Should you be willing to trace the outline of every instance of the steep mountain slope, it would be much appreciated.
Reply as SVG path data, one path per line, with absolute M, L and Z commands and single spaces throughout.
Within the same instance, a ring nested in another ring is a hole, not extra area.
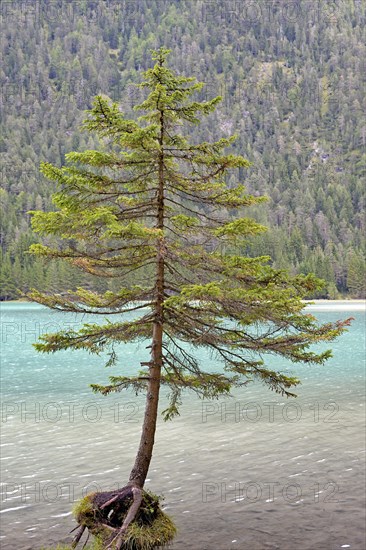
M 2 171 L 1 205 L 2 299 L 15 298 L 17 287 L 41 286 L 47 289 L 67 288 L 70 277 L 73 285 L 84 283 L 83 277 L 64 266 L 41 264 L 23 253 L 34 239 L 29 227 L 28 209 L 50 209 L 51 184 L 40 176 L 38 167 L 41 159 L 62 165 L 66 151 L 97 147 L 92 137 L 79 131 L 79 126 L 94 94 L 103 93 L 120 102 L 128 114 L 141 98 L 133 83 L 139 81 L 139 72 L 150 64 L 149 49 L 164 45 L 172 49 L 171 62 L 177 70 L 207 83 L 201 98 L 222 95 L 223 100 L 218 112 L 196 130 L 197 137 L 211 139 L 231 133 L 239 134 L 236 150 L 253 162 L 251 169 L 232 175 L 232 182 L 240 176 L 252 193 L 269 195 L 270 201 L 252 214 L 272 229 L 248 247 L 248 254 L 271 254 L 276 266 L 304 272 L 313 271 L 328 281 L 323 296 L 336 297 L 341 292 L 361 297 L 365 295 L 365 243 L 364 184 L 366 171 L 365 72 L 365 3 L 354 0 L 298 2 L 277 1 L 269 2 L 136 0 L 132 2 L 44 1 L 32 4 L 25 2 L 5 2 L 2 6 L 2 42 L 0 148 Z

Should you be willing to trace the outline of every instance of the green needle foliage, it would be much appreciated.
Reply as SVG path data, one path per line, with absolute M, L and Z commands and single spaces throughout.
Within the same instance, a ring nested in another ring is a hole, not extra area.
M 151 340 L 151 359 L 137 366 L 135 376 L 112 376 L 108 386 L 93 385 L 93 390 L 106 394 L 130 387 L 150 392 L 153 378 L 155 397 L 161 383 L 170 388 L 171 403 L 163 413 L 166 420 L 178 413 L 182 390 L 191 389 L 203 398 L 214 398 L 229 393 L 231 388 L 257 379 L 277 392 L 289 396 L 300 380 L 266 368 L 264 354 L 274 354 L 296 362 L 321 364 L 331 356 L 330 350 L 316 354 L 308 348 L 315 343 L 334 340 L 350 321 L 322 324 L 304 311 L 303 299 L 322 285 L 313 275 L 295 277 L 270 267 L 268 257 L 247 258 L 240 255 L 247 238 L 265 231 L 263 227 L 242 214 L 245 207 L 258 204 L 266 199 L 248 195 L 241 183 L 229 188 L 225 177 L 240 167 L 249 167 L 249 161 L 227 152 L 236 136 L 213 142 L 192 143 L 189 137 L 189 125 L 198 124 L 201 117 L 214 111 L 221 98 L 217 97 L 210 101 L 196 102 L 192 96 L 203 87 L 203 83 L 176 74 L 165 65 L 169 50 L 161 49 L 153 53 L 154 67 L 146 71 L 140 87 L 148 92 L 146 99 L 134 109 L 143 114 L 136 120 L 126 120 L 118 105 L 101 95 L 96 98 L 84 124 L 85 131 L 97 133 L 103 145 L 99 151 L 72 152 L 66 155 L 67 163 L 62 169 L 47 163 L 42 164 L 43 175 L 59 183 L 59 191 L 53 197 L 56 212 L 33 212 L 33 230 L 48 237 L 48 245 L 35 244 L 31 247 L 32 253 L 49 258 L 61 258 L 87 273 L 121 282 L 119 290 L 100 293 L 81 288 L 62 295 L 32 291 L 29 298 L 57 310 L 113 316 L 118 320 L 85 325 L 78 331 L 65 331 L 44 335 L 35 347 L 43 353 L 65 349 L 83 349 L 96 354 L 106 351 L 110 353 L 109 366 L 117 362 L 115 344 Z M 195 356 L 194 347 L 206 347 L 223 362 L 223 373 L 211 372 L 209 364 L 202 365 Z M 125 319 L 123 315 L 132 311 L 136 314 Z

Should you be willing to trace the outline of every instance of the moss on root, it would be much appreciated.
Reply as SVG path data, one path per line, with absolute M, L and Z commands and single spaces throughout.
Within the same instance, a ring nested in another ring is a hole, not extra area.
M 143 525 L 133 522 L 128 528 L 123 548 L 127 550 L 150 550 L 166 546 L 171 543 L 176 534 L 176 528 L 170 517 L 161 510 L 159 510 L 156 517 L 149 526 Z
M 148 491 L 143 491 L 142 503 L 135 519 L 129 526 L 126 532 L 121 550 L 151 550 L 162 548 L 171 543 L 176 534 L 176 528 L 171 518 L 160 509 L 160 497 Z M 112 530 L 102 524 L 107 524 L 116 530 L 121 526 L 133 499 L 128 496 L 120 499 L 104 509 L 97 506 L 101 493 L 91 493 L 79 501 L 75 506 L 73 511 L 76 521 L 81 525 L 86 526 L 95 538 L 95 550 L 106 547 L 111 540 Z

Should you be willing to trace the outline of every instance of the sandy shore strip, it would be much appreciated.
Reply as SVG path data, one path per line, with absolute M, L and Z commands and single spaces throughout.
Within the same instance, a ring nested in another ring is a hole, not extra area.
M 309 309 L 319 311 L 358 311 L 362 312 L 366 311 L 366 300 L 362 299 L 354 299 L 332 300 L 320 299 L 318 300 L 303 300 Z

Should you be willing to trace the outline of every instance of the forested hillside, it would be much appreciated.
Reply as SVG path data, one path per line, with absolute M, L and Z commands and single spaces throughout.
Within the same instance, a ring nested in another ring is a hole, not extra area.
M 80 132 L 79 126 L 95 95 L 102 92 L 120 103 L 128 116 L 142 97 L 132 83 L 140 81 L 140 72 L 150 65 L 150 48 L 171 47 L 170 63 L 179 72 L 208 83 L 198 100 L 221 94 L 223 100 L 218 110 L 196 129 L 196 138 L 211 140 L 233 133 L 239 134 L 234 150 L 252 161 L 252 167 L 232 174 L 232 183 L 240 177 L 251 194 L 267 194 L 270 200 L 251 214 L 271 229 L 247 246 L 249 255 L 271 254 L 275 266 L 297 272 L 312 272 L 328 281 L 322 297 L 334 298 L 346 293 L 353 297 L 365 297 L 365 224 L 364 195 L 366 167 L 365 77 L 366 73 L 365 22 L 365 2 L 354 0 L 290 1 L 259 1 L 148 0 L 92 2 L 82 0 L 73 2 L 44 0 L 40 2 L 4 2 L 1 7 L 2 63 L 0 70 L 1 90 L 0 153 L 2 166 L 1 215 L 1 299 L 15 299 L 19 288 L 40 287 L 45 290 L 60 290 L 88 283 L 83 276 L 55 263 L 45 264 L 24 253 L 36 238 L 30 229 L 28 210 L 52 208 L 50 197 L 55 188 L 38 173 L 40 160 L 62 165 L 66 152 L 97 147 L 98 143 L 88 134 Z M 89 286 L 101 284 L 89 279 Z

